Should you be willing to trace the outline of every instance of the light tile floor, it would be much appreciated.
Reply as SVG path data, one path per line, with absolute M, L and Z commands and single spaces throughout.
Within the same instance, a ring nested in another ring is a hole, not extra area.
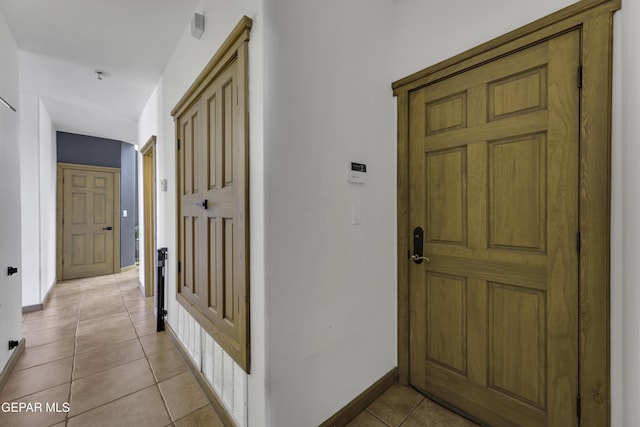
M 138 271 L 134 270 L 120 274 L 61 282 L 56 285 L 44 310 L 23 315 L 23 335 L 26 340 L 26 349 L 0 395 L 0 402 L 31 402 L 32 412 L 13 413 L 0 411 L 0 427 L 84 426 L 161 426 L 219 426 L 223 425 L 196 381 L 165 332 L 156 333 L 156 321 L 153 311 L 153 298 L 144 298 L 138 289 Z M 69 411 L 65 413 L 65 404 L 69 404 Z
M 433 402 L 413 389 L 396 383 L 384 393 L 347 426 L 352 427 L 459 427 L 472 427 L 478 425 Z
M 144 298 L 138 289 L 138 270 L 119 274 L 61 282 L 55 286 L 45 310 L 23 315 L 23 335 L 26 340 L 26 349 L 0 396 L 0 402 L 20 402 L 31 403 L 32 412 L 12 413 L 0 411 L 0 427 L 18 427 L 137 426 L 215 427 L 223 425 L 166 333 L 156 333 L 156 320 L 153 312 L 154 298 Z M 350 423 L 350 427 L 407 427 L 428 426 L 471 427 L 475 424 L 434 403 L 409 387 L 395 384 Z

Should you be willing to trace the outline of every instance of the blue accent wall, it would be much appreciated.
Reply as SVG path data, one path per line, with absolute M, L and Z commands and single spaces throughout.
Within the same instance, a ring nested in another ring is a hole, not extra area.
M 123 142 L 114 140 L 62 132 L 57 132 L 57 162 L 62 163 L 81 164 L 85 165 L 121 168 L 121 146 Z
M 121 211 L 127 210 L 127 217 L 121 216 L 121 266 L 129 266 L 135 264 L 135 226 L 137 222 L 136 201 L 137 196 L 136 177 L 136 158 L 137 152 L 132 144 L 122 143 L 121 148 L 121 181 L 122 185 L 121 190 Z
M 134 266 L 136 257 L 135 250 L 136 245 L 135 238 L 135 226 L 137 222 L 137 157 L 138 153 L 133 145 L 121 141 L 57 131 L 57 162 L 62 163 L 79 164 L 84 165 L 119 168 L 121 181 L 120 192 L 120 258 L 120 267 Z M 123 210 L 127 210 L 127 217 L 123 217 Z

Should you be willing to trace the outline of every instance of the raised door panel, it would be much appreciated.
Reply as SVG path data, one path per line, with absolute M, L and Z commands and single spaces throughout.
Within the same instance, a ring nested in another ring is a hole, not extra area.
M 488 295 L 488 376 L 489 387 L 505 395 L 542 409 L 546 409 L 546 307 L 545 292 L 536 290 L 530 290 L 502 284 L 490 283 Z
M 76 225 L 86 225 L 88 218 L 87 213 L 88 209 L 87 190 L 79 191 L 76 188 L 71 195 L 71 204 L 69 208 L 71 211 L 71 224 Z
M 219 178 L 219 169 L 218 160 L 220 156 L 218 149 L 220 145 L 219 141 L 221 136 L 220 120 L 218 116 L 219 112 L 218 104 L 220 103 L 219 96 L 219 91 L 216 90 L 218 86 L 214 86 L 206 91 L 203 96 L 205 104 L 206 132 L 207 143 L 205 145 L 207 153 L 205 153 L 207 160 L 205 169 L 207 173 L 208 190 L 218 188 Z
M 426 165 L 427 237 L 428 241 L 434 243 L 442 243 L 460 245 L 465 245 L 467 240 L 467 185 L 466 162 L 466 148 L 460 148 L 451 150 L 427 153 Z
M 546 251 L 546 179 L 547 175 L 546 152 L 546 134 L 537 134 L 518 137 L 489 143 L 489 162 L 488 166 L 489 180 L 489 246 L 493 248 Z
M 426 135 L 430 135 L 451 130 L 465 128 L 467 124 L 467 93 L 464 92 L 451 95 L 443 99 L 438 99 L 427 103 L 425 113 Z
M 467 372 L 467 286 L 465 278 L 438 274 L 430 272 L 427 276 L 426 308 L 427 312 L 427 323 L 426 327 L 427 339 L 427 360 L 457 374 L 466 376 Z
M 235 106 L 234 97 L 234 82 L 233 73 L 233 67 L 230 71 L 230 75 L 223 85 L 221 91 L 223 95 L 223 100 L 222 104 L 224 108 L 222 112 L 222 120 L 224 140 L 222 144 L 224 164 L 223 163 L 224 179 L 225 186 L 230 186 L 234 180 L 234 175 L 235 165 L 234 161 L 236 156 L 234 152 L 235 148 L 236 133 L 234 127 Z
M 540 109 L 546 109 L 547 105 L 547 70 L 546 65 L 533 70 L 529 70 L 505 77 L 493 82 L 488 83 L 489 100 L 488 107 L 488 113 L 489 121 L 495 120 L 507 117 L 514 114 L 531 112 Z
M 219 316 L 219 298 L 218 293 L 216 290 L 216 284 L 220 282 L 220 279 L 218 262 L 220 250 L 218 246 L 221 225 L 219 219 L 212 217 L 208 218 L 208 240 L 207 244 L 208 250 L 208 260 L 206 268 L 207 270 L 207 283 L 209 290 L 208 310 L 210 311 L 212 316 L 217 317 Z
M 185 125 L 184 134 L 185 154 L 184 158 L 185 184 L 185 194 L 192 194 L 197 193 L 199 180 L 200 176 L 198 172 L 200 155 L 199 128 L 200 119 L 198 110 L 194 110 Z
M 93 256 L 93 264 L 99 264 L 106 263 L 108 255 L 107 241 L 107 237 L 106 233 L 94 233 L 93 240 L 93 246 L 92 250 Z
M 87 258 L 88 250 L 88 246 L 87 242 L 88 238 L 87 234 L 81 233 L 71 234 L 71 255 L 70 259 L 65 257 L 65 263 L 66 265 L 69 261 L 73 267 L 80 267 L 84 266 L 88 264 Z
M 198 245 L 201 234 L 200 225 L 200 209 L 197 204 L 202 201 L 202 194 L 198 190 L 201 179 L 198 173 L 202 159 L 201 155 L 202 145 L 199 139 L 201 122 L 200 103 L 195 103 L 177 123 L 179 138 L 181 146 L 178 157 L 179 167 L 179 175 L 178 186 L 180 197 L 179 213 L 180 217 L 179 242 L 179 252 L 178 256 L 180 264 L 179 279 L 178 285 L 181 293 L 193 303 L 197 305 L 202 305 L 202 288 L 199 283 L 198 260 L 202 252 Z
M 223 319 L 231 325 L 235 324 L 236 304 L 235 306 L 236 296 L 236 292 L 234 278 L 234 260 L 235 244 L 234 237 L 235 233 L 234 226 L 234 222 L 232 218 L 226 218 L 222 220 L 224 233 L 223 238 L 223 243 L 224 253 L 222 262 L 224 270 L 222 291 L 224 296 L 224 312 Z
M 105 193 L 93 193 L 92 206 L 93 216 L 92 220 L 94 225 L 106 225 L 113 220 L 113 218 L 109 219 L 108 217 L 109 211 L 108 213 L 107 194 Z

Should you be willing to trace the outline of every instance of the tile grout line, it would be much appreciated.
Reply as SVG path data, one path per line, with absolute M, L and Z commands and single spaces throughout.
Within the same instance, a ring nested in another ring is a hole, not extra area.
M 66 416 L 65 422 L 65 426 L 67 426 L 70 418 L 74 418 L 91 411 L 132 395 L 134 394 L 152 387 L 155 385 L 157 388 L 157 383 L 143 388 L 142 389 L 133 391 L 127 394 L 123 395 L 94 407 L 74 415 L 73 417 Z M 118 291 L 124 302 L 124 298 L 122 297 L 122 293 L 117 281 L 114 277 Z M 138 341 L 143 349 L 143 353 L 145 354 L 145 358 L 147 358 L 147 363 L 149 364 L 148 358 L 146 357 L 146 353 L 144 350 L 144 348 L 139 340 L 139 338 L 136 334 Z M 125 307 L 127 311 L 130 321 L 132 321 L 128 308 L 125 301 Z M 74 353 L 74 364 L 73 373 L 75 373 L 75 350 Z M 80 321 L 78 312 L 78 326 Z M 77 344 L 77 331 L 76 333 L 76 346 Z M 71 394 L 71 386 L 70 390 L 69 394 Z M 150 368 L 153 375 L 153 370 Z M 140 360 L 141 359 L 137 359 L 133 361 Z M 110 317 L 109 315 L 105 317 Z M 89 320 L 94 320 L 93 318 Z M 131 363 L 130 361 L 126 363 Z M 104 370 L 99 372 L 104 372 Z M 155 374 L 154 379 L 155 381 Z
M 420 397 L 422 397 L 420 401 L 415 405 L 414 405 L 408 413 L 402 420 L 399 424 L 399 427 L 401 427 L 403 423 L 407 420 L 416 409 L 425 401 L 426 397 L 422 396 Z
M 160 383 L 176 377 L 185 373 L 189 373 L 192 377 L 193 375 L 188 368 L 184 371 L 176 374 L 170 377 L 166 378 L 161 381 L 160 382 L 155 372 L 151 366 L 151 363 L 149 359 L 150 354 L 147 353 L 143 345 L 142 347 L 146 358 L 153 375 L 156 382 L 156 386 L 161 397 L 166 410 L 169 416 L 170 421 L 170 425 L 175 425 L 175 423 L 189 416 L 207 406 L 211 404 L 207 397 L 207 403 L 201 407 L 197 408 L 190 412 L 175 420 L 173 420 L 173 416 L 169 410 L 167 400 L 165 396 L 160 387 Z M 171 349 L 176 351 L 182 363 L 186 365 L 186 362 L 180 353 L 175 347 L 175 344 L 172 343 Z M 200 384 L 197 385 L 202 389 L 201 388 Z M 165 351 L 168 349 L 164 349 Z
M 154 384 L 162 400 L 163 404 L 168 416 L 170 421 L 169 426 L 174 424 L 171 413 L 169 410 L 167 401 L 159 385 L 160 383 L 156 374 L 153 368 L 149 359 L 149 355 L 147 351 L 142 344 L 140 335 L 136 327 L 132 317 L 130 309 L 125 300 L 123 296 L 122 298 L 128 315 L 137 337 L 138 342 L 142 348 L 148 366 L 153 376 L 155 384 Z M 119 286 L 118 287 L 119 291 L 122 297 L 122 292 Z
M 75 415 L 69 419 L 78 417 L 94 410 L 110 404 L 119 400 L 130 396 L 137 393 L 145 390 L 154 386 L 156 384 L 153 384 L 148 386 L 141 389 L 137 390 L 131 392 L 118 397 L 94 407 L 90 408 L 87 409 Z
M 388 427 L 392 427 L 391 424 L 388 423 L 383 419 L 376 414 L 368 410 L 370 409 L 366 408 L 363 412 L 367 412 L 368 413 Z
M 74 339 L 74 344 L 72 364 L 71 375 L 69 386 L 68 397 L 67 401 L 70 407 L 68 412 L 65 415 L 65 426 L 67 426 L 70 418 L 69 415 L 71 411 L 71 401 L 73 386 L 75 372 L 76 366 L 76 361 L 78 342 L 78 335 L 80 319 L 80 309 L 82 302 L 82 297 L 84 292 L 81 280 L 80 285 L 80 301 L 79 299 L 76 313 L 77 317 L 76 327 Z
M 78 319 L 77 318 L 74 346 L 70 387 L 69 388 L 68 401 L 71 407 L 71 399 L 74 382 L 74 378 L 76 369 L 76 363 L 78 344 L 78 335 L 82 302 L 84 301 L 84 294 L 85 290 L 83 286 L 84 280 L 85 279 L 81 280 L 80 295 L 80 299 L 78 303 L 77 313 Z M 72 418 L 69 415 L 71 411 L 67 412 L 65 418 L 65 426 L 68 426 L 69 420 L 76 417 L 89 411 L 97 408 L 104 405 L 104 404 L 91 408 L 86 411 L 76 414 Z M 115 277 L 112 275 L 113 280 L 115 281 Z

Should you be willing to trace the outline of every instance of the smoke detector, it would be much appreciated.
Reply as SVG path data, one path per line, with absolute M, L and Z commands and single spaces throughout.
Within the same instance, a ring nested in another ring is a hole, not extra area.
M 98 80 L 103 80 L 104 78 L 109 76 L 109 73 L 103 70 L 96 70 L 95 69 L 94 74 L 96 74 Z

